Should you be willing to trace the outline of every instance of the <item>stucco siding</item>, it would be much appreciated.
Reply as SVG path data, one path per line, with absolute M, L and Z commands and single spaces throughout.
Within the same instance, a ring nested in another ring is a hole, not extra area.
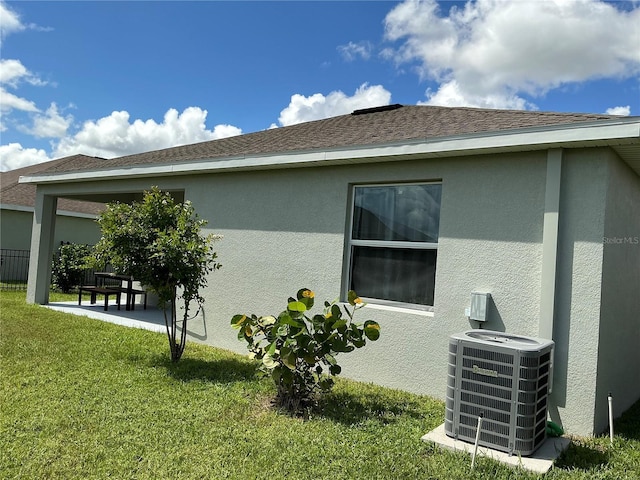
M 92 219 L 58 215 L 56 222 L 56 229 L 54 239 L 57 246 L 62 242 L 68 242 L 82 244 L 95 244 L 101 237 L 100 229 L 97 223 Z
M 243 353 L 245 349 L 229 326 L 230 317 L 237 313 L 278 314 L 284 307 L 287 298 L 303 286 L 315 290 L 319 303 L 339 297 L 342 286 L 350 185 L 363 183 L 442 180 L 443 188 L 434 314 L 368 307 L 359 312 L 359 320 L 373 319 L 381 323 L 382 335 L 379 341 L 341 358 L 344 376 L 443 398 L 446 388 L 447 341 L 451 334 L 479 326 L 464 316 L 472 290 L 484 289 L 492 293 L 495 302 L 485 327 L 528 335 L 536 335 L 540 296 L 540 263 L 546 165 L 544 152 L 535 153 L 457 160 L 453 159 L 353 166 L 200 176 L 189 182 L 184 196 L 192 201 L 200 215 L 210 221 L 208 229 L 225 237 L 217 246 L 223 268 L 211 275 L 207 291 L 206 326 L 200 318 L 191 323 L 193 338 Z
M 608 424 L 608 407 L 607 396 L 610 391 L 613 396 L 614 412 L 616 417 L 640 398 L 640 217 L 640 178 L 611 152 L 608 162 L 608 188 L 607 192 L 605 230 L 603 240 L 604 256 L 602 278 L 602 301 L 600 317 L 595 431 L 602 431 Z
M 1 209 L 0 223 L 2 224 L 0 242 L 3 248 L 23 250 L 30 250 L 33 219 L 33 212 L 27 211 Z M 56 220 L 56 227 L 54 239 L 55 245 L 65 242 L 88 244 L 95 244 L 100 238 L 100 228 L 93 219 L 73 216 L 57 215 Z
M 2 249 L 29 250 L 31 241 L 31 232 L 33 220 L 33 213 L 16 210 L 9 210 L 4 208 L 0 210 L 0 244 Z
M 597 372 L 598 338 L 603 249 L 602 238 L 604 231 L 605 206 L 607 183 L 607 150 L 566 150 L 563 159 L 559 227 L 558 263 L 554 336 L 556 342 L 554 372 L 554 388 L 551 398 L 551 418 L 563 424 L 566 431 L 578 434 L 592 434 Z

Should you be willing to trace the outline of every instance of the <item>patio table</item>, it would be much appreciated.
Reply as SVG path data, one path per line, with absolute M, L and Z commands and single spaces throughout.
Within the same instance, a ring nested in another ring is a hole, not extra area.
M 146 311 L 146 291 L 132 288 L 132 285 L 134 281 L 133 277 L 129 275 L 118 274 L 111 272 L 95 272 L 95 278 L 119 280 L 121 282 L 126 282 L 126 287 L 118 287 L 122 292 L 126 294 L 126 310 L 135 310 L 135 295 L 144 295 L 144 308 Z

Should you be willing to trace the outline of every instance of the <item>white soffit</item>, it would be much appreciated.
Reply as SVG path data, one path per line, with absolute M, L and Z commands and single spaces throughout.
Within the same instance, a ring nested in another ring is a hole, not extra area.
M 290 152 L 250 156 L 203 159 L 167 164 L 154 164 L 122 166 L 116 168 L 43 174 L 21 177 L 19 183 L 62 183 L 140 177 L 149 177 L 238 170 L 252 170 L 387 161 L 395 159 L 458 156 L 477 154 L 535 150 L 551 148 L 573 148 L 603 146 L 612 146 L 640 176 L 640 118 L 622 119 L 614 121 L 523 129 L 504 132 L 495 132 L 436 138 L 432 140 L 416 140 L 387 144 L 336 149 Z

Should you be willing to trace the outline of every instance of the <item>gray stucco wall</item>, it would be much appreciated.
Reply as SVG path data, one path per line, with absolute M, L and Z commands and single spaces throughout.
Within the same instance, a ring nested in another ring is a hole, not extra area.
M 98 242 L 101 237 L 99 226 L 94 219 L 60 215 L 59 214 L 56 223 L 55 241 L 58 246 L 62 242 L 68 242 L 82 244 L 88 244 L 92 245 Z
M 0 244 L 2 248 L 24 250 L 30 250 L 33 218 L 33 213 L 29 211 L 2 209 L 0 215 L 0 222 L 2 226 L 0 230 Z M 56 221 L 56 230 L 54 240 L 55 244 L 59 245 L 61 241 L 75 243 L 94 244 L 100 239 L 100 228 L 93 219 L 80 216 L 58 215 Z
M 303 286 L 313 289 L 320 300 L 336 298 L 340 293 L 343 277 L 344 238 L 349 210 L 348 197 L 351 183 L 442 180 L 442 203 L 434 314 L 370 307 L 359 312 L 359 320 L 374 319 L 382 325 L 382 335 L 379 341 L 341 358 L 344 376 L 442 398 L 446 390 L 447 345 L 450 334 L 478 327 L 465 317 L 464 310 L 469 305 L 471 291 L 482 289 L 491 292 L 494 302 L 486 328 L 537 336 L 540 301 L 541 248 L 546 168 L 546 152 L 524 154 L 324 168 L 240 173 L 200 177 L 189 183 L 185 196 L 193 202 L 198 212 L 210 221 L 211 230 L 226 236 L 217 246 L 223 268 L 213 274 L 207 291 L 206 332 L 200 319 L 191 323 L 197 339 L 243 353 L 247 352 L 228 323 L 235 313 L 278 314 L 284 307 L 287 298 Z
M 606 205 L 605 231 L 603 241 L 604 254 L 602 278 L 602 300 L 600 315 L 597 388 L 595 430 L 602 431 L 608 424 L 608 407 L 607 396 L 610 391 L 613 397 L 614 415 L 618 416 L 640 398 L 640 207 L 640 179 L 630 168 L 611 153 L 608 163 L 608 189 Z
M 604 224 L 607 187 L 607 149 L 565 150 L 563 163 L 560 206 L 557 273 L 556 312 L 554 323 L 554 339 L 556 343 L 554 371 L 554 388 L 551 398 L 551 417 L 556 421 L 561 421 L 566 431 L 578 434 L 594 434 L 593 415 L 595 404 L 600 310 Z
M 29 212 L 5 209 L 0 209 L 0 242 L 1 248 L 7 249 L 24 250 L 29 250 L 31 239 L 31 231 L 33 219 L 33 213 Z
M 235 313 L 277 314 L 283 309 L 287 297 L 302 287 L 312 288 L 320 300 L 336 298 L 341 292 L 343 277 L 344 237 L 348 222 L 350 184 L 441 180 L 443 186 L 434 314 L 370 306 L 359 312 L 360 320 L 373 319 L 382 324 L 381 340 L 340 359 L 345 376 L 444 399 L 446 387 L 446 354 L 449 335 L 479 326 L 463 315 L 474 289 L 492 293 L 489 319 L 484 328 L 537 337 L 541 298 L 542 241 L 546 179 L 546 151 L 521 154 L 321 168 L 201 176 L 188 184 L 186 195 L 204 218 L 210 219 L 210 229 L 226 236 L 217 246 L 224 268 L 211 276 L 211 287 L 207 291 L 206 329 L 201 318 L 192 323 L 194 338 L 242 353 L 246 351 L 227 324 Z M 594 417 L 597 397 L 601 287 L 600 280 L 616 270 L 613 262 L 607 273 L 603 271 L 603 244 L 609 176 L 610 154 L 607 149 L 565 151 L 563 163 L 554 339 L 556 343 L 554 390 L 549 411 L 571 433 L 592 434 L 602 426 Z M 626 190 L 611 198 L 612 206 L 623 200 Z M 612 346 L 616 339 L 604 339 Z

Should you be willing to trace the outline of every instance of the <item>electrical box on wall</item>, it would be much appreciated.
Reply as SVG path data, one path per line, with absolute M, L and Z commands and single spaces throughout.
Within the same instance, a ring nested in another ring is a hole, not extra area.
M 469 311 L 469 319 L 480 322 L 486 322 L 488 319 L 488 311 L 491 294 L 482 292 L 471 292 L 471 305 Z

